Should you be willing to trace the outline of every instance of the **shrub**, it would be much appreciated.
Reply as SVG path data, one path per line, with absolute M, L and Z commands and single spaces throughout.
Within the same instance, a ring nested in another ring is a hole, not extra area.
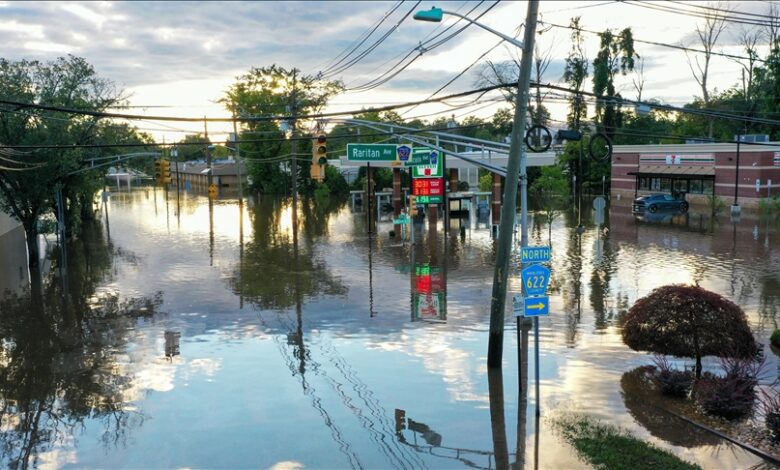
M 720 377 L 708 372 L 696 383 L 694 394 L 697 402 L 707 413 L 731 420 L 746 416 L 751 412 L 755 398 L 755 391 L 748 386 L 745 382 L 735 377 Z
M 685 398 L 692 386 L 694 377 L 692 372 L 688 370 L 681 371 L 673 368 L 667 359 L 663 356 L 658 356 L 654 359 L 657 369 L 653 375 L 652 373 L 651 379 L 658 389 L 665 395 L 681 398 Z
M 728 419 L 736 419 L 747 415 L 751 412 L 757 396 L 756 387 L 764 367 L 764 361 L 754 361 L 730 357 L 721 359 L 722 366 L 725 371 L 725 375 L 721 377 L 708 373 L 696 384 L 695 393 L 696 399 L 700 406 L 708 413 Z
M 780 441 L 780 395 L 776 389 L 771 388 L 768 390 L 762 390 L 760 399 L 761 403 L 760 409 L 765 421 L 765 425 L 775 441 Z
M 696 358 L 696 378 L 701 377 L 701 357 L 708 355 L 726 356 L 742 358 L 755 358 L 759 353 L 759 347 L 753 336 L 744 313 L 740 307 L 720 295 L 697 286 L 667 285 L 656 289 L 636 302 L 625 316 L 622 334 L 623 340 L 631 349 L 681 357 Z
M 780 348 L 780 329 L 777 329 L 771 334 L 770 339 L 770 343 L 774 346 Z

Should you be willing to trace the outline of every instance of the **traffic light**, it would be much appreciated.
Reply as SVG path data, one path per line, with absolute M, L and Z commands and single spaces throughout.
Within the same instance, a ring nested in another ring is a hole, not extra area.
M 319 181 L 323 181 L 325 174 L 325 166 L 327 163 L 327 139 L 325 135 L 321 134 L 312 141 L 312 155 L 311 178 Z
M 162 160 L 155 160 L 154 163 L 154 174 L 155 180 L 159 183 L 161 182 L 162 178 Z
M 416 196 L 412 195 L 409 195 L 409 215 L 412 217 L 416 217 L 417 215 Z
M 166 184 L 171 184 L 171 176 L 170 161 L 166 160 L 160 160 L 161 172 L 161 183 Z

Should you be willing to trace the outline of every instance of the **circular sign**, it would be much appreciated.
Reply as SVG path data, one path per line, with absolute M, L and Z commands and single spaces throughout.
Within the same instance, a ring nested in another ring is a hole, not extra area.
M 548 129 L 541 125 L 535 125 L 527 130 L 525 137 L 525 142 L 531 152 L 544 152 L 548 150 L 552 143 L 552 135 Z
M 597 133 L 591 137 L 588 147 L 588 151 L 592 159 L 595 159 L 605 161 L 610 159 L 612 154 L 613 148 L 612 144 L 608 136 L 603 133 Z

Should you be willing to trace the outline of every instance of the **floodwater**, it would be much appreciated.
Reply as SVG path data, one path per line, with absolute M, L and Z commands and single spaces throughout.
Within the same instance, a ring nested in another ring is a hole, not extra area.
M 98 222 L 69 247 L 66 283 L 61 282 L 54 248 L 54 268 L 44 279 L 43 308 L 33 307 L 23 298 L 12 297 L 0 304 L 0 464 L 14 468 L 411 468 L 583 468 L 574 450 L 554 432 L 548 418 L 567 411 L 591 414 L 706 468 L 750 468 L 764 465 L 760 458 L 653 408 L 636 380 L 636 368 L 652 363 L 652 356 L 631 351 L 621 342 L 618 317 L 638 298 L 665 283 L 696 282 L 741 304 L 762 344 L 777 326 L 780 307 L 780 230 L 776 222 L 745 215 L 735 224 L 725 215 L 653 215 L 651 220 L 635 220 L 628 207 L 609 207 L 604 226 L 594 225 L 591 210 L 581 214 L 586 231 L 578 237 L 576 213 L 560 214 L 549 226 L 541 214 L 529 217 L 531 243 L 553 245 L 550 316 L 540 320 L 540 419 L 536 420 L 532 353 L 528 363 L 528 396 L 519 393 L 518 331 L 508 299 L 503 374 L 487 374 L 486 356 L 495 244 L 485 223 L 453 221 L 450 232 L 432 231 L 426 222 L 416 226 L 416 245 L 388 236 L 393 222 L 381 220 L 374 235 L 368 236 L 364 213 L 354 213 L 349 204 L 334 208 L 317 207 L 313 201 L 302 201 L 294 214 L 289 200 L 260 199 L 240 209 L 234 198 L 223 197 L 211 203 L 203 195 L 166 193 L 159 189 L 141 188 L 113 193 Z M 778 359 L 767 345 L 767 382 L 778 376 Z M 520 291 L 518 261 L 514 258 L 510 289 Z

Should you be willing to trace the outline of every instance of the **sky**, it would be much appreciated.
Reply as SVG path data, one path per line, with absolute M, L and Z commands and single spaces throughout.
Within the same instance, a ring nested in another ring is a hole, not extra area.
M 313 75 L 325 71 L 328 78 L 343 80 L 349 91 L 333 99 L 327 111 L 342 111 L 424 99 L 498 43 L 498 37 L 473 25 L 432 50 L 427 50 L 402 72 L 380 86 L 367 91 L 358 88 L 392 69 L 396 62 L 421 44 L 426 47 L 460 28 L 463 22 L 431 42 L 432 38 L 458 19 L 449 15 L 441 25 L 415 21 L 407 13 L 436 6 L 475 18 L 485 11 L 479 21 L 510 36 L 521 35 L 528 3 L 504 1 L 490 8 L 493 2 L 406 2 L 342 2 L 324 1 L 292 2 L 0 2 L 0 43 L 4 44 L 2 56 L 9 60 L 33 59 L 50 60 L 67 53 L 86 58 L 103 78 L 111 79 L 127 93 L 132 114 L 225 117 L 229 113 L 217 102 L 232 83 L 251 68 L 275 64 Z M 695 28 L 702 20 L 688 15 L 662 12 L 629 3 L 598 1 L 544 1 L 540 1 L 540 21 L 566 25 L 573 16 L 581 16 L 581 26 L 593 30 L 632 28 L 635 39 L 696 47 Z M 653 99 L 679 106 L 701 95 L 683 51 L 637 43 L 635 49 L 644 60 L 645 87 L 642 99 Z M 560 83 L 564 60 L 570 48 L 569 30 L 538 25 L 537 46 L 552 57 L 543 82 Z M 425 119 L 454 115 L 458 121 L 471 114 L 488 119 L 501 104 L 498 92 L 486 96 L 497 100 L 455 109 L 442 104 L 420 106 L 404 114 L 408 118 L 421 116 Z M 520 56 L 517 48 L 506 43 L 494 49 L 440 94 L 454 93 L 482 86 L 479 76 L 486 58 L 496 63 Z M 176 141 L 188 133 L 204 131 L 201 124 L 141 122 L 135 124 L 159 140 Z M 733 60 L 714 56 L 711 66 L 711 89 L 723 90 L 738 83 L 741 66 Z M 397 25 L 387 38 L 350 67 L 338 71 L 338 59 L 386 14 L 387 18 L 347 61 L 353 58 Z M 730 24 L 716 50 L 744 56 L 736 39 L 743 25 Z M 743 12 L 766 13 L 768 2 L 722 2 L 722 6 Z M 632 74 L 619 78 L 618 88 L 625 98 L 636 99 Z M 591 62 L 598 48 L 597 36 L 586 34 L 586 52 Z M 565 119 L 565 104 L 554 101 L 547 103 L 555 119 Z M 228 125 L 210 124 L 209 132 L 216 140 L 229 131 Z M 467 99 L 449 101 L 449 105 L 463 105 Z

